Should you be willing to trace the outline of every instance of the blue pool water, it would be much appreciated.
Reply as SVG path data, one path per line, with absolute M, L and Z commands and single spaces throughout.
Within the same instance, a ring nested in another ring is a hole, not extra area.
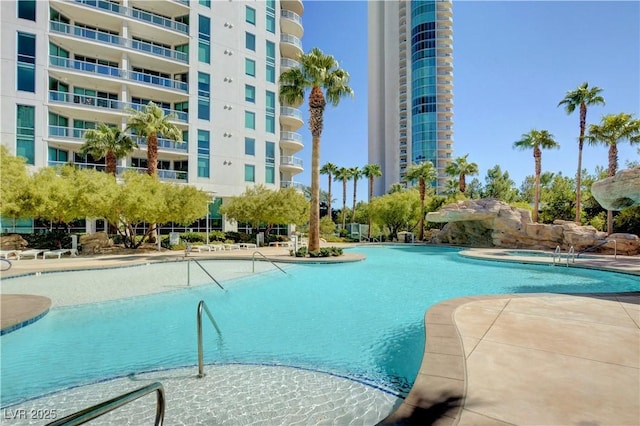
M 210 308 L 221 331 L 220 337 L 205 317 L 203 325 L 205 363 L 240 363 L 285 365 L 324 371 L 358 380 L 399 395 L 405 395 L 411 386 L 420 364 L 424 346 L 424 312 L 431 306 L 443 300 L 467 295 L 534 292 L 619 292 L 640 290 L 640 279 L 635 276 L 572 268 L 502 263 L 469 259 L 458 256 L 458 249 L 396 246 L 354 249 L 368 256 L 365 261 L 345 264 L 295 265 L 286 276 L 277 270 L 243 279 L 223 282 L 226 292 L 214 285 L 108 302 L 54 309 L 40 321 L 1 337 L 1 374 L 2 406 L 64 388 L 144 371 L 197 364 L 195 311 L 199 300 L 204 299 Z M 137 281 L 154 278 L 152 265 L 138 271 L 131 267 L 132 286 Z M 64 273 L 64 280 L 87 280 L 86 271 Z M 202 260 L 202 265 L 215 272 L 216 262 Z

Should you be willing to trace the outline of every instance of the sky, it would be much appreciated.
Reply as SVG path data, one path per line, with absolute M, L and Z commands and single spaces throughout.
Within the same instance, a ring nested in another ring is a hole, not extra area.
M 454 44 L 454 158 L 469 154 L 468 160 L 479 165 L 479 180 L 483 183 L 488 169 L 498 165 L 520 186 L 526 176 L 535 173 L 532 151 L 515 151 L 512 144 L 532 129 L 548 130 L 560 145 L 560 149 L 542 151 L 542 170 L 574 177 L 577 170 L 579 122 L 578 112 L 568 115 L 558 104 L 568 91 L 575 89 L 584 82 L 601 88 L 607 105 L 589 107 L 586 124 L 598 124 L 603 114 L 631 113 L 640 119 L 640 1 L 465 1 L 453 0 Z M 305 33 L 302 40 L 305 53 L 314 47 L 334 56 L 351 77 L 350 85 L 356 97 L 343 99 L 337 107 L 327 106 L 321 144 L 321 165 L 331 162 L 341 167 L 365 166 L 368 162 L 368 101 L 375 93 L 368 94 L 367 1 L 339 1 L 305 0 L 302 19 Z M 310 186 L 311 137 L 308 127 L 307 99 L 301 107 L 306 123 L 300 130 L 306 147 L 296 155 L 304 160 L 305 170 L 294 179 Z M 593 173 L 598 165 L 607 167 L 607 147 L 584 146 L 582 167 Z M 626 161 L 640 161 L 636 148 L 624 143 L 619 146 L 619 164 L 622 169 Z M 358 200 L 367 200 L 367 183 L 364 179 L 358 182 Z M 327 190 L 327 177 L 321 174 L 321 189 Z M 341 190 L 334 187 L 334 199 L 341 199 Z M 348 200 L 352 200 L 352 182 L 348 186 Z

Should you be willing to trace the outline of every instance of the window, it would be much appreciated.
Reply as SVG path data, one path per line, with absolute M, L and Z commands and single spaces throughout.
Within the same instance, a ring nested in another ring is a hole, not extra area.
M 58 148 L 49 147 L 48 150 L 48 161 L 51 162 L 63 162 L 63 163 L 68 161 L 68 151 L 57 149 Z
M 272 32 L 270 33 L 275 33 L 275 16 L 271 15 L 268 14 L 266 17 L 266 27 L 267 31 Z
M 255 69 L 255 61 L 247 58 L 245 60 L 245 74 L 251 76 L 255 77 L 256 76 Z
M 245 155 L 249 155 L 254 156 L 255 154 L 255 139 L 251 138 L 246 138 L 245 136 Z
M 274 184 L 275 182 L 275 166 L 273 165 L 266 165 L 265 168 L 265 183 L 270 184 Z
M 199 0 L 199 4 L 209 8 L 211 7 L 211 0 Z
M 254 34 L 247 32 L 245 34 L 245 45 L 246 49 L 254 51 L 256 50 L 256 38 Z
M 36 47 L 36 35 L 18 32 L 17 36 L 17 90 L 35 93 L 35 69 Z
M 265 174 L 265 183 L 271 184 L 275 183 L 275 146 L 276 146 L 275 142 L 271 142 L 267 141 L 265 145 L 265 155 L 266 159 Z
M 245 100 L 248 102 L 255 103 L 255 87 L 250 85 L 245 85 Z
M 271 91 L 266 91 L 265 95 L 266 99 L 266 107 L 265 130 L 269 133 L 275 134 L 275 93 Z
M 274 63 L 275 59 L 276 52 L 275 47 L 275 43 L 272 42 L 267 40 L 266 43 L 266 55 L 268 59 L 270 59 L 269 63 L 270 62 Z
M 205 63 L 210 64 L 210 18 L 205 16 L 199 15 L 199 27 L 198 57 L 199 61 Z
M 245 164 L 245 179 L 244 177 L 245 182 L 255 182 L 255 166 L 253 165 L 249 165 Z
M 267 64 L 266 67 L 266 79 L 268 82 L 275 83 L 275 67 L 272 65 Z
M 256 10 L 248 6 L 246 6 L 245 13 L 245 19 L 247 23 L 254 25 L 256 24 Z
M 35 164 L 35 106 L 17 105 L 16 126 L 16 155 L 25 158 L 27 163 L 32 165 Z
M 255 131 L 255 113 L 247 111 L 245 111 L 245 128 L 250 129 L 254 129 Z
M 48 114 L 49 136 L 69 137 L 68 124 L 69 126 L 69 118 L 50 112 Z
M 269 133 L 275 134 L 275 117 L 273 116 L 268 115 L 266 116 L 265 127 L 265 131 Z
M 265 153 L 266 163 L 271 164 L 275 164 L 275 143 L 273 142 L 269 142 L 267 141 L 265 145 Z
M 207 178 L 210 177 L 210 168 L 209 164 L 210 154 L 210 135 L 209 131 L 198 129 L 198 168 L 197 172 L 199 177 L 203 177 Z
M 272 83 L 275 83 L 275 58 L 276 52 L 275 45 L 273 42 L 266 40 L 266 80 Z
M 205 120 L 210 120 L 210 78 L 209 74 L 200 72 L 198 74 L 198 118 Z
M 18 14 L 18 18 L 30 20 L 36 22 L 36 0 L 18 0 L 17 2 Z
M 198 46 L 198 59 L 200 62 L 209 64 L 210 62 L 210 46 L 207 42 L 201 41 L 199 41 Z

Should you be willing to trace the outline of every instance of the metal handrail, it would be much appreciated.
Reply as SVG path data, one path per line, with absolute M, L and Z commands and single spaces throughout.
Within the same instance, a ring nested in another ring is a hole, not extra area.
M 1 258 L 0 259 L 1 263 L 2 261 L 2 265 L 0 268 L 1 271 L 7 271 L 12 268 L 12 263 L 9 259 Z M 8 267 L 5 268 L 5 264 L 8 264 Z
M 578 257 L 582 254 L 591 251 L 604 245 L 612 241 L 614 242 L 614 259 L 617 259 L 617 241 L 614 239 L 607 239 L 595 245 L 587 248 L 578 252 L 576 257 Z
M 262 253 L 258 251 L 254 251 L 252 257 L 252 272 L 255 272 L 255 255 L 258 254 L 273 265 L 284 273 L 287 274 L 287 272 L 280 267 Z
M 209 272 L 195 259 L 189 259 L 187 263 L 187 270 L 188 286 L 190 286 L 190 262 L 194 262 L 221 288 L 222 289 L 226 291 L 226 290 Z
M 156 415 L 154 425 L 159 426 L 163 424 L 166 400 L 163 387 L 160 382 L 156 382 L 144 387 L 103 402 L 47 424 L 47 426 L 70 426 L 83 424 L 112 411 L 118 408 L 153 392 L 157 393 Z
M 566 265 L 568 268 L 569 264 L 569 259 L 571 256 L 572 263 L 575 263 L 575 251 L 573 246 L 570 246 L 570 248 L 568 251 L 566 259 Z
M 556 255 L 559 263 L 561 260 L 561 248 L 559 244 L 554 251 L 552 259 L 553 264 L 555 267 L 556 261 Z
M 204 377 L 205 375 L 203 371 L 204 367 L 203 354 L 202 323 L 202 310 L 204 310 L 217 332 L 219 336 L 221 336 L 221 332 L 219 328 L 205 302 L 201 300 L 198 305 L 197 312 L 197 334 L 198 356 L 198 373 L 197 377 L 200 378 Z

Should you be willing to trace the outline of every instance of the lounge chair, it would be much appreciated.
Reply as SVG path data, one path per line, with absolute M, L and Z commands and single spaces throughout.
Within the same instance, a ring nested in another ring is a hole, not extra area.
M 238 244 L 224 244 L 224 249 L 227 250 L 231 251 L 234 250 L 240 250 L 240 245 Z
M 241 249 L 257 248 L 257 245 L 252 243 L 240 243 L 239 245 Z
M 33 256 L 34 259 L 37 259 L 40 254 L 42 254 L 46 251 L 48 250 L 44 249 L 27 249 L 29 250 L 24 250 L 20 252 L 19 253 L 19 260 L 23 257 L 29 257 Z
M 60 259 L 62 255 L 69 253 L 71 257 L 73 257 L 77 256 L 77 250 L 73 249 L 57 249 L 55 250 L 50 250 L 43 252 L 43 259 L 45 259 L 48 257 L 53 257 L 57 256 L 59 260 Z
M 5 259 L 9 259 L 9 257 L 13 256 L 17 259 L 21 258 L 20 257 L 20 251 L 18 250 L 0 250 L 0 257 L 4 258 Z

